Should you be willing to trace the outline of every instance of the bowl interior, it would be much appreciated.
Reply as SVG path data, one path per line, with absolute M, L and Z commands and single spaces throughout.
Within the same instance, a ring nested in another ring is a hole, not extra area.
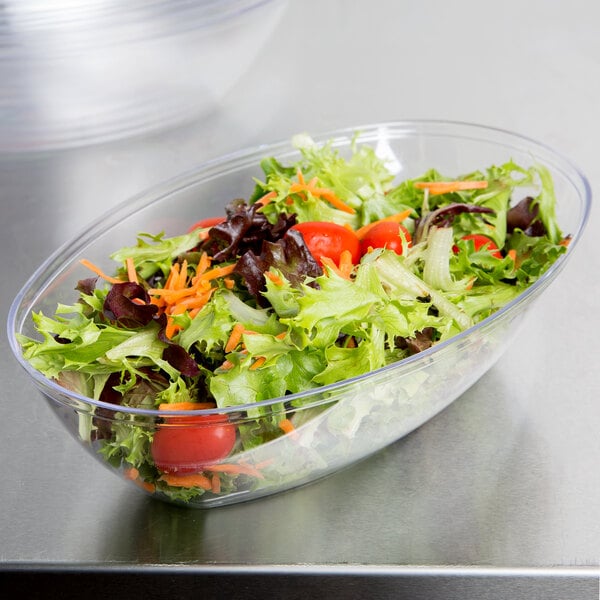
M 543 145 L 503 131 L 459 123 L 437 122 L 403 122 L 372 125 L 317 135 L 316 141 L 329 141 L 344 154 L 353 142 L 373 146 L 399 180 L 417 176 L 433 167 L 450 178 L 511 160 L 525 167 L 539 162 L 548 168 L 554 180 L 559 222 L 564 233 L 573 235 L 570 248 L 536 283 L 499 311 L 464 332 L 400 362 L 354 378 L 298 394 L 226 410 L 230 423 L 241 433 L 244 426 L 269 431 L 263 443 L 237 449 L 229 459 L 245 469 L 261 466 L 260 477 L 236 479 L 232 488 L 180 494 L 177 488 L 165 487 L 153 461 L 142 463 L 149 472 L 132 476 L 131 465 L 124 460 L 109 461 L 105 451 L 115 429 L 143 430 L 154 443 L 162 422 L 157 410 L 129 409 L 95 401 L 72 392 L 45 378 L 22 358 L 16 334 L 37 337 L 31 318 L 32 311 L 53 315 L 57 304 L 76 300 L 75 283 L 90 274 L 78 261 L 84 257 L 110 273 L 116 265 L 108 258 L 118 248 L 134 245 L 138 232 L 182 234 L 198 219 L 222 214 L 224 206 L 234 198 L 248 198 L 254 189 L 253 178 L 262 178 L 259 163 L 264 156 L 275 156 L 284 163 L 297 157 L 297 151 L 287 142 L 242 151 L 207 163 L 117 207 L 58 250 L 32 276 L 12 303 L 8 319 L 8 338 L 14 353 L 70 433 L 106 466 L 162 500 L 203 508 L 245 501 L 313 481 L 368 456 L 414 430 L 451 403 L 491 367 L 515 335 L 529 305 L 559 273 L 580 238 L 589 214 L 591 197 L 588 182 L 570 162 Z M 278 431 L 278 423 L 288 416 L 295 419 L 295 430 L 288 435 Z
M 48 392 L 57 393 L 57 386 L 43 377 L 22 359 L 15 337 L 16 332 L 36 337 L 30 316 L 33 311 L 52 314 L 57 304 L 74 298 L 74 285 L 80 279 L 89 276 L 89 272 L 78 262 L 85 257 L 110 273 L 115 265 L 108 256 L 117 249 L 134 244 L 138 232 L 163 233 L 168 236 L 182 234 L 198 219 L 222 214 L 224 205 L 234 198 L 247 198 L 254 189 L 253 178 L 261 179 L 260 158 L 273 155 L 285 162 L 299 155 L 288 141 L 235 153 L 204 164 L 197 169 L 172 180 L 121 205 L 89 226 L 82 234 L 59 249 L 35 272 L 15 299 L 9 315 L 8 331 L 10 343 L 17 358 L 38 384 Z M 329 141 L 343 153 L 349 149 L 356 132 L 360 132 L 356 142 L 372 145 L 399 179 L 414 177 L 433 167 L 450 177 L 513 160 L 524 167 L 539 162 L 546 166 L 553 176 L 557 199 L 558 219 L 563 231 L 572 235 L 570 255 L 584 228 L 590 210 L 590 189 L 586 179 L 568 160 L 541 144 L 505 131 L 460 123 L 422 121 L 378 124 L 327 133 L 314 137 L 317 142 Z M 534 294 L 552 279 L 564 263 L 562 258 L 524 295 Z M 407 361 L 408 369 L 440 350 L 434 347 L 422 357 Z M 503 310 L 508 310 L 520 302 L 519 298 Z

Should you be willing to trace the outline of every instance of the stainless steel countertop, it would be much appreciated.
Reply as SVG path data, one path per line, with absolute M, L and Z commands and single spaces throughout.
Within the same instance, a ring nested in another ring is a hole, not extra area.
M 359 464 L 313 485 L 247 504 L 206 511 L 191 511 L 146 499 L 99 466 L 69 438 L 12 357 L 2 328 L 0 431 L 0 572 L 30 576 L 32 572 L 143 573 L 194 576 L 247 575 L 265 595 L 260 580 L 320 577 L 322 591 L 328 578 L 351 581 L 342 598 L 370 588 L 370 598 L 412 589 L 412 597 L 468 597 L 451 582 L 478 582 L 477 598 L 501 597 L 504 589 L 488 582 L 517 582 L 509 598 L 521 597 L 520 580 L 541 582 L 545 597 L 597 598 L 600 569 L 600 385 L 596 365 L 600 355 L 598 299 L 600 295 L 599 220 L 595 209 L 585 235 L 564 272 L 540 299 L 518 337 L 498 364 L 450 407 L 403 440 Z M 477 122 L 520 132 L 560 149 L 585 171 L 594 190 L 600 188 L 600 163 L 598 159 L 600 78 L 600 4 L 584 0 L 483 2 L 474 0 L 407 2 L 291 1 L 277 31 L 253 66 L 212 115 L 172 131 L 118 143 L 55 152 L 0 156 L 1 317 L 5 323 L 11 300 L 39 263 L 53 250 L 109 208 L 148 187 L 208 159 L 239 148 L 285 138 L 298 131 L 320 132 L 339 127 L 406 118 L 433 118 Z M 396 587 L 377 586 L 382 579 Z

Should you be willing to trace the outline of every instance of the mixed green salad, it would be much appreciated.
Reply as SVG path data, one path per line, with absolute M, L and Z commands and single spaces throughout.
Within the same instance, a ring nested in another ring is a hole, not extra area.
M 286 396 L 358 376 L 403 359 L 451 337 L 496 312 L 536 281 L 569 246 L 556 221 L 553 182 L 542 166 L 523 167 L 511 161 L 455 177 L 431 169 L 417 178 L 398 182 L 372 147 L 355 144 L 345 158 L 330 144 L 318 145 L 304 134 L 294 139 L 300 159 L 289 165 L 269 156 L 261 161 L 263 179 L 253 181 L 249 198 L 232 200 L 221 215 L 195 223 L 175 238 L 156 232 L 140 232 L 134 245 L 114 251 L 115 270 L 108 274 L 84 259 L 91 276 L 77 282 L 73 304 L 59 304 L 53 317 L 35 312 L 33 319 L 40 338 L 20 337 L 24 357 L 40 372 L 72 391 L 114 406 L 114 412 L 102 405 L 80 419 L 80 438 L 93 444 L 107 461 L 146 488 L 185 501 L 207 494 L 222 495 L 261 484 L 261 465 L 245 463 L 243 453 L 296 430 L 306 418 L 300 397 L 286 403 Z M 162 418 L 157 425 L 151 417 L 119 408 L 159 409 Z M 245 418 L 239 421 L 218 410 L 238 406 Z M 212 408 L 197 416 L 178 412 Z

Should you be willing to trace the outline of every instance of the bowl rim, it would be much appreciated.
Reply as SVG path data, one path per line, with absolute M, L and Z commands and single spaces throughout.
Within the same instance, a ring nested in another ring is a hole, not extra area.
M 507 314 L 545 288 L 564 266 L 580 239 L 590 215 L 592 194 L 590 183 L 581 170 L 568 158 L 550 146 L 527 136 L 501 128 L 463 121 L 432 119 L 411 119 L 366 124 L 329 130 L 310 135 L 317 144 L 329 143 L 334 147 L 348 144 L 349 140 L 365 143 L 381 139 L 383 132 L 395 137 L 416 137 L 428 133 L 443 134 L 446 128 L 446 136 L 486 141 L 488 135 L 498 135 L 546 154 L 572 173 L 572 177 L 567 177 L 582 199 L 580 218 L 571 236 L 568 252 L 559 257 L 538 280 L 499 310 L 467 329 L 419 353 L 352 378 L 296 393 L 247 404 L 211 409 L 168 411 L 173 415 L 233 414 L 304 399 L 312 395 L 318 396 L 317 401 L 301 406 L 302 410 L 336 400 L 327 394 L 394 370 L 407 371 L 417 362 L 426 363 L 432 355 L 439 354 Z M 36 298 L 53 279 L 59 266 L 68 264 L 91 239 L 105 233 L 119 221 L 181 190 L 216 177 L 221 177 L 250 165 L 267 155 L 281 158 L 299 154 L 288 139 L 247 147 L 212 158 L 122 201 L 110 210 L 89 223 L 79 233 L 56 249 L 33 273 L 18 292 L 10 306 L 6 325 L 9 344 L 16 359 L 45 395 L 59 402 L 54 394 L 68 398 L 79 406 L 95 407 L 130 415 L 162 417 L 165 411 L 121 406 L 89 398 L 58 385 L 31 366 L 23 357 L 16 335 L 32 312 L 29 308 L 17 323 L 17 314 L 29 291 L 44 273 L 50 272 L 36 292 Z M 68 260 L 60 259 L 68 251 Z
M 11 42 L 12 31 L 10 25 L 19 33 L 28 36 L 29 43 L 38 42 L 38 35 L 67 35 L 67 40 L 71 32 L 92 34 L 96 40 L 99 34 L 110 34 L 136 23 L 145 17 L 147 21 L 146 25 L 161 24 L 171 25 L 164 31 L 163 36 L 177 35 L 190 30 L 204 31 L 240 17 L 269 4 L 283 4 L 286 0 L 202 0 L 191 3 L 187 0 L 148 0 L 125 7 L 120 1 L 107 4 L 82 6 L 81 3 L 69 7 L 61 6 L 35 6 L 31 9 L 9 14 L 8 20 L 0 25 L 0 40 Z M 146 40 L 142 34 L 134 33 L 121 38 L 120 43 Z M 170 21 L 164 21 L 166 16 L 170 17 Z

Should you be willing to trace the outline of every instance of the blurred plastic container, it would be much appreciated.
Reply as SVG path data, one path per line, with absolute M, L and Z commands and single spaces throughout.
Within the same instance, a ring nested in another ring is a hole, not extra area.
M 28 151 L 94 143 L 159 130 L 209 112 L 250 65 L 276 26 L 285 5 L 280 0 L 4 0 L 0 11 L 0 152 Z

